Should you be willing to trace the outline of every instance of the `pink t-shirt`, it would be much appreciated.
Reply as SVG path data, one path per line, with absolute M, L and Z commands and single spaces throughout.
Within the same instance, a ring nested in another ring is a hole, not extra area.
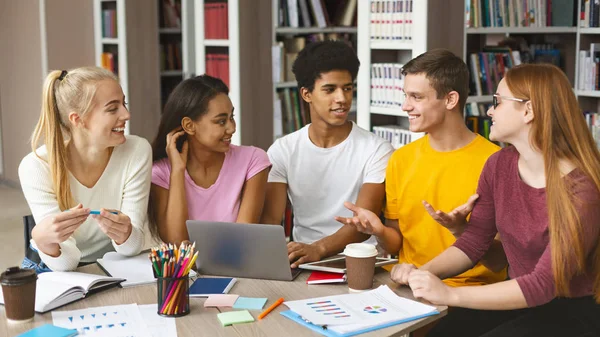
M 265 169 L 272 166 L 265 151 L 259 148 L 248 146 L 240 146 L 230 145 L 230 150 L 226 152 L 224 162 L 218 177 L 214 184 L 207 188 L 197 186 L 186 170 L 185 175 L 185 184 L 188 207 L 188 216 L 190 220 L 196 220 L 226 222 L 235 222 L 238 216 L 242 194 L 242 190 L 246 181 Z M 167 157 L 153 163 L 152 172 L 152 183 L 169 190 L 171 166 Z

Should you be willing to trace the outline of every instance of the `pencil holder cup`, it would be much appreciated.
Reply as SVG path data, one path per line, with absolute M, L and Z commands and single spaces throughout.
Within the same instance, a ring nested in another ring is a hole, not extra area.
M 162 316 L 169 317 L 180 317 L 189 314 L 190 310 L 189 301 L 189 278 L 187 275 L 179 278 L 169 277 L 157 277 L 157 302 L 158 304 L 157 313 Z

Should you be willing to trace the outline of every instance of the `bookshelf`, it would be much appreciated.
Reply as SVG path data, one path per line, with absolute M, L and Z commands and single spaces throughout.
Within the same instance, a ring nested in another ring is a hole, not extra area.
M 383 9 L 378 8 L 382 1 L 358 1 L 358 56 L 361 64 L 357 80 L 357 124 L 391 140 L 393 145 L 397 147 L 421 137 L 422 133 L 413 133 L 409 131 L 408 115 L 402 110 L 403 95 L 401 91 L 402 81 L 400 74 L 401 66 L 413 58 L 432 48 L 447 48 L 460 55 L 459 49 L 463 22 L 458 19 L 464 17 L 463 8 L 441 0 L 409 0 L 400 2 L 403 6 L 401 10 L 392 10 L 393 14 L 385 14 Z M 377 77 L 379 69 L 395 78 L 392 83 L 384 82 Z M 379 134 L 382 128 L 388 131 L 389 137 Z M 398 133 L 409 137 L 399 136 L 403 141 L 397 142 L 392 139 L 398 138 Z M 388 89 L 382 92 L 379 87 Z
M 182 81 L 195 75 L 194 40 L 194 0 L 156 0 L 158 11 L 158 39 L 159 47 L 161 112 L 169 95 L 176 86 Z
M 356 36 L 358 29 L 356 25 L 357 5 L 361 0 L 327 0 L 323 1 L 313 0 L 271 0 L 272 30 L 271 38 L 273 67 L 270 71 L 273 75 L 270 87 L 272 96 L 273 126 L 271 142 L 275 139 L 295 131 L 309 123 L 310 119 L 308 105 L 301 99 L 295 78 L 291 71 L 291 67 L 299 51 L 308 43 L 328 39 L 345 40 L 356 49 Z M 349 118 L 356 121 L 356 100 L 354 100 Z
M 155 38 L 158 34 L 158 28 L 156 24 L 157 6 L 147 6 L 147 1 L 141 0 L 94 0 L 93 6 L 94 22 L 95 64 L 113 71 L 118 76 L 132 117 L 126 125 L 126 133 L 138 135 L 151 141 L 156 132 L 160 116 L 159 61 L 158 45 Z
M 535 14 L 538 7 L 533 6 L 534 22 L 527 23 L 527 18 L 520 20 L 517 11 L 516 20 L 506 16 L 502 17 L 505 23 L 509 22 L 509 27 L 481 27 L 485 19 L 474 6 L 473 0 L 465 10 L 465 16 L 468 21 L 465 25 L 463 37 L 463 57 L 473 72 L 471 54 L 480 52 L 484 46 L 493 46 L 504 40 L 511 38 L 526 42 L 528 46 L 539 44 L 547 44 L 558 50 L 560 57 L 559 65 L 565 72 L 572 84 L 581 107 L 584 112 L 600 112 L 600 90 L 585 85 L 583 83 L 593 71 L 590 64 L 586 64 L 580 55 L 580 51 L 587 51 L 589 57 L 591 44 L 597 44 L 596 49 L 600 48 L 600 28 L 596 27 L 599 23 L 590 21 L 590 2 L 593 7 L 595 2 L 580 0 L 574 1 L 568 0 L 552 1 L 552 8 L 541 8 L 541 19 Z M 492 95 L 486 93 L 482 95 L 475 94 L 469 97 L 467 102 L 490 104 L 492 100 Z M 491 85 L 494 90 L 501 77 Z M 552 16 L 546 16 L 542 13 L 552 13 Z M 548 6 L 540 3 L 536 5 Z M 479 108 L 480 112 L 486 110 Z M 531 54 L 532 59 L 536 58 Z

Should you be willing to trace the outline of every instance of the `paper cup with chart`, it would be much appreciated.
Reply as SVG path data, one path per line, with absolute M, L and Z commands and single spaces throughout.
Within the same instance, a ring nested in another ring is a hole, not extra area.
M 374 245 L 363 243 L 354 243 L 347 245 L 344 251 L 344 255 L 346 256 L 347 280 L 350 293 L 351 292 L 361 292 L 372 288 L 376 257 L 378 252 Z

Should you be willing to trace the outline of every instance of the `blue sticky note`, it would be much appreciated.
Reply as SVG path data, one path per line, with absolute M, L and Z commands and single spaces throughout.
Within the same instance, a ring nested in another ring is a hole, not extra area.
M 76 329 L 67 329 L 49 324 L 45 324 L 45 325 L 35 328 L 17 336 L 18 337 L 67 337 L 76 336 L 78 333 Z
M 239 297 L 236 301 L 233 306 L 234 309 L 241 309 L 258 310 L 263 309 L 264 306 L 267 300 L 267 298 L 253 298 L 243 297 Z

